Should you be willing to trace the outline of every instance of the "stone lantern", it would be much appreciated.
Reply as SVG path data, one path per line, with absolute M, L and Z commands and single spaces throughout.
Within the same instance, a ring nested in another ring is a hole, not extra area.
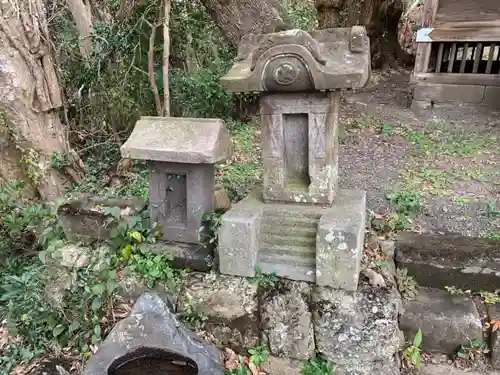
M 218 119 L 203 119 L 168 117 L 141 117 L 129 138 L 121 148 L 122 157 L 150 161 L 150 183 L 149 188 L 150 196 L 149 203 L 152 222 L 157 222 L 163 233 L 163 249 L 186 261 L 185 265 L 189 265 L 195 269 L 202 270 L 206 268 L 204 259 L 210 252 L 207 233 L 203 230 L 202 219 L 204 215 L 213 212 L 214 176 L 214 167 L 215 163 L 229 156 L 232 149 L 230 135 L 223 121 Z M 193 266 L 193 258 L 198 260 Z
M 269 34 L 247 36 L 241 41 L 235 63 L 221 81 L 229 92 L 261 92 L 260 111 L 263 139 L 263 189 L 255 191 L 225 214 L 219 234 L 219 263 L 221 273 L 250 277 L 254 275 L 255 268 L 258 264 L 264 273 L 274 272 L 279 276 L 296 280 L 314 281 L 318 284 L 348 290 L 356 290 L 363 247 L 365 222 L 365 191 L 338 190 L 338 120 L 341 90 L 363 87 L 370 77 L 370 46 L 365 27 L 356 26 L 351 28 L 330 29 L 311 32 L 292 30 Z

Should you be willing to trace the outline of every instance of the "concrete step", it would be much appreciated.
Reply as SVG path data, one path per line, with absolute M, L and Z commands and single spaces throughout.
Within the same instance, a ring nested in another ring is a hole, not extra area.
M 286 231 L 282 231 L 282 235 L 275 234 L 261 233 L 261 241 L 264 247 L 271 245 L 272 246 L 280 246 L 282 245 L 290 247 L 310 247 L 315 249 L 316 243 L 316 237 L 311 237 L 299 236 L 292 234 L 291 232 L 289 236 Z
M 317 227 L 305 227 L 295 226 L 293 230 L 286 226 L 274 225 L 261 225 L 261 233 L 263 236 L 268 235 L 276 235 L 281 236 L 285 235 L 288 236 L 299 237 L 316 238 L 317 231 Z

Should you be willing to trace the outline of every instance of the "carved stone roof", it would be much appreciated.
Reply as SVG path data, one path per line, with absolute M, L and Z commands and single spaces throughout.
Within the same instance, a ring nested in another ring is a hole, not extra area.
M 122 156 L 127 158 L 156 161 L 198 164 L 213 164 L 231 155 L 232 147 L 230 135 L 224 122 L 219 119 L 208 119 L 165 117 L 142 117 L 136 124 L 132 133 L 121 149 Z

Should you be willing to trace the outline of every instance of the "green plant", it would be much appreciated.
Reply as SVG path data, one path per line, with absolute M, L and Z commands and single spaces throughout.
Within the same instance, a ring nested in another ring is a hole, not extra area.
M 471 291 L 469 290 L 465 291 L 454 286 L 445 286 L 445 289 L 449 294 L 454 295 L 470 295 L 471 293 Z
M 63 154 L 55 152 L 54 151 L 51 157 L 51 166 L 52 168 L 61 170 L 72 165 L 72 163 L 68 154 Z
M 262 289 L 266 290 L 274 288 L 278 280 L 276 273 L 267 274 L 263 274 L 261 266 L 257 264 L 255 267 L 255 275 L 254 277 L 249 279 L 249 283 L 253 284 L 257 284 Z
M 212 213 L 204 215 L 202 219 L 205 225 L 201 226 L 198 233 L 202 233 L 206 228 L 208 233 L 207 235 L 209 239 L 209 243 L 217 245 L 218 241 L 218 231 L 222 223 L 222 213 L 212 212 Z
M 493 202 L 488 202 L 486 206 L 486 215 L 491 218 L 498 217 L 500 216 L 500 209 L 497 208 L 496 202 L 491 201 Z
M 116 301 L 118 283 L 116 279 L 116 271 L 97 271 L 91 268 L 78 269 L 70 279 L 66 280 L 65 286 L 68 290 L 60 295 L 60 291 L 53 295 L 47 293 L 52 290 L 47 278 L 49 274 L 45 264 L 36 258 L 34 260 L 12 261 L 2 270 L 0 281 L 0 317 L 7 322 L 8 335 L 20 337 L 20 347 L 14 350 L 22 356 L 12 361 L 11 366 L 17 361 L 29 359 L 47 352 L 59 352 L 64 348 L 89 356 L 91 352 L 90 346 L 98 343 L 114 323 L 110 313 Z M 61 274 L 53 277 L 63 277 Z
M 244 359 L 244 358 L 240 356 L 240 364 L 236 367 L 232 369 L 228 370 L 225 370 L 224 373 L 226 375 L 251 375 L 251 372 L 249 368 L 243 363 Z
M 458 358 L 473 361 L 477 359 L 482 357 L 489 352 L 486 344 L 481 340 L 473 339 L 475 340 L 469 340 L 469 345 L 461 345 L 456 354 L 456 358 Z
M 399 213 L 408 215 L 417 212 L 421 209 L 422 203 L 421 197 L 416 194 L 404 191 L 395 190 L 390 192 L 386 193 L 386 197 L 392 204 L 396 205 Z
M 415 368 L 419 370 L 422 366 L 421 353 L 420 345 L 421 346 L 423 336 L 420 328 L 415 335 L 412 344 L 406 347 L 403 352 L 403 358 L 407 366 L 411 368 Z
M 253 348 L 252 348 L 248 350 L 250 354 L 250 362 L 254 363 L 257 367 L 268 361 L 270 355 L 269 351 L 266 347 L 262 346 L 259 347 Z
M 486 238 L 492 239 L 495 240 L 500 240 L 500 231 L 490 231 L 486 233 Z
M 333 363 L 328 360 L 323 356 L 321 354 L 317 354 L 316 356 L 310 359 L 304 363 L 301 370 L 301 374 L 306 375 L 332 375 L 334 372 L 334 367 Z
M 40 245 L 40 241 L 48 241 L 50 233 L 55 236 L 57 231 L 61 232 L 59 227 L 56 226 L 57 220 L 50 208 L 46 205 L 30 201 L 24 197 L 25 182 L 21 181 L 12 181 L 0 186 L 0 254 L 5 255 L 27 252 L 38 249 Z M 46 229 L 42 231 L 45 226 Z
M 176 289 L 179 283 L 179 271 L 172 266 L 172 256 L 168 254 L 157 254 L 150 251 L 150 245 L 156 243 L 158 239 L 162 237 L 162 233 L 156 229 L 156 223 L 151 224 L 147 210 L 140 213 L 125 220 L 120 217 L 120 208 L 116 207 L 105 208 L 105 213 L 111 216 L 117 221 L 117 225 L 111 232 L 111 245 L 114 252 L 112 263 L 115 268 L 124 267 L 145 281 L 149 288 L 153 288 L 157 282 L 162 281 L 172 290 Z
M 396 272 L 396 280 L 398 289 L 405 300 L 414 300 L 418 293 L 418 285 L 415 280 L 412 276 L 408 275 L 408 270 L 405 268 L 398 268 Z

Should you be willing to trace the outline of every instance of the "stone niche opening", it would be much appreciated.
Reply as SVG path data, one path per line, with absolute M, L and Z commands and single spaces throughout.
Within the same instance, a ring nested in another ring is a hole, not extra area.
M 284 143 L 285 177 L 287 187 L 296 190 L 300 190 L 307 191 L 311 182 L 308 165 L 309 165 L 309 158 L 308 151 L 309 137 L 308 135 L 309 127 L 308 123 L 309 117 L 307 113 L 298 113 L 294 114 L 283 114 L 283 133 Z
M 198 367 L 196 362 L 189 358 L 166 350 L 155 348 L 139 348 L 114 361 L 108 368 L 108 375 L 141 375 L 146 373 L 149 375 L 198 375 Z

